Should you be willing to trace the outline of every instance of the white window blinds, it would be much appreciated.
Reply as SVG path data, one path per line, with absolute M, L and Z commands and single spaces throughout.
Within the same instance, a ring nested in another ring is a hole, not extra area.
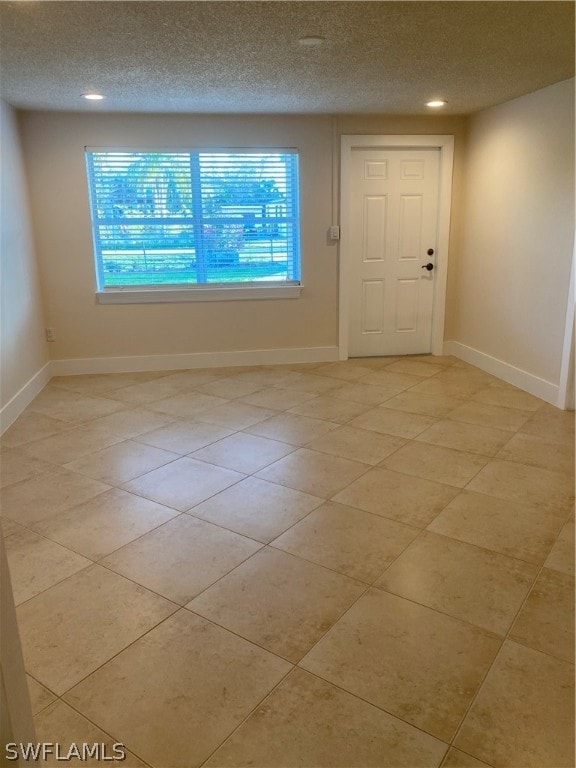
M 298 188 L 298 154 L 292 150 L 232 151 L 156 151 L 152 152 L 91 149 L 86 152 L 98 289 L 217 285 L 225 287 L 235 284 L 298 284 L 300 278 Z

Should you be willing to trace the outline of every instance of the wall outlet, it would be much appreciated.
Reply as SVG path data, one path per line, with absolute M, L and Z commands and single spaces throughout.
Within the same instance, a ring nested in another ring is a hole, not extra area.
M 45 330 L 46 341 L 50 342 L 54 342 L 55 340 L 55 332 L 53 327 L 46 327 Z

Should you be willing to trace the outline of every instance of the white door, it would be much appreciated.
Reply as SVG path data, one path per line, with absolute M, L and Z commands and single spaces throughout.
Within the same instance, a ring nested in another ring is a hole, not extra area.
M 436 148 L 410 149 L 389 149 L 353 148 L 350 172 L 350 261 L 348 294 L 350 298 L 349 317 L 349 357 L 430 353 L 431 349 L 435 270 L 436 264 L 440 151 Z

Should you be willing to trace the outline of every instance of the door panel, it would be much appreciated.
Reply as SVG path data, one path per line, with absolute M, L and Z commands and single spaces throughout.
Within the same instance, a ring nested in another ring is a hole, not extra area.
M 416 260 L 420 258 L 421 254 L 422 215 L 423 209 L 423 199 L 422 195 L 401 195 L 400 202 L 399 243 L 399 249 L 398 258 L 401 260 Z
M 396 321 L 395 328 L 396 332 L 413 332 L 417 329 L 418 309 L 418 281 L 414 279 L 401 279 L 397 281 L 396 304 Z
M 363 257 L 363 261 L 381 261 L 385 259 L 386 237 L 386 208 L 387 198 L 383 196 L 367 196 L 364 200 Z
M 382 334 L 384 329 L 384 317 L 383 313 L 384 303 L 384 292 L 385 284 L 383 280 L 364 280 L 362 283 L 362 334 Z
M 357 148 L 352 151 L 351 176 L 351 242 L 349 355 L 356 356 L 417 354 L 431 352 L 432 311 L 434 288 L 434 272 L 422 268 L 428 261 L 436 265 L 436 255 L 428 256 L 427 249 L 436 250 L 439 164 L 439 149 L 371 149 Z

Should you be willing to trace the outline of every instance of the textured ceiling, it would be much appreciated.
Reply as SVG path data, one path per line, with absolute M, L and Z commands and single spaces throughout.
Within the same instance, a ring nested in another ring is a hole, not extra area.
M 574 3 L 549 1 L 419 2 L 333 2 L 329 1 L 277 2 L 99 1 L 64 1 L 38 0 L 34 2 L 0 2 L 0 94 L 15 107 L 35 109 L 158 112 L 392 113 L 411 114 L 428 112 L 423 102 L 438 95 L 448 101 L 445 113 L 467 114 L 571 77 L 574 72 Z M 298 37 L 320 34 L 327 41 L 319 48 L 299 46 Z M 106 95 L 105 102 L 86 103 L 79 95 L 93 89 Z

